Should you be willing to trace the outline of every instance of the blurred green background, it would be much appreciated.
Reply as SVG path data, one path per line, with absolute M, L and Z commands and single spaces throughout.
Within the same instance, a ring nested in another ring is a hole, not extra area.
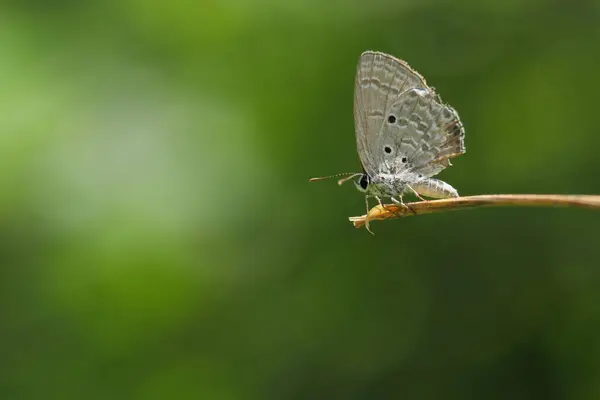
M 600 73 L 600 1 L 474 1 L 245 0 L 148 2 L 136 0 L 78 1 L 4 1 L 0 15 L 0 358 L 0 397 L 4 399 L 548 399 L 600 399 L 600 212 L 577 209 L 482 209 L 372 223 L 376 236 L 352 228 L 346 217 L 364 213 L 363 197 L 349 184 L 340 188 L 332 181 L 309 185 L 307 177 L 358 170 L 352 112 L 356 58 L 366 49 L 385 51 L 410 62 L 459 113 L 465 126 L 467 153 L 439 175 L 465 195 L 489 193 L 600 193 Z

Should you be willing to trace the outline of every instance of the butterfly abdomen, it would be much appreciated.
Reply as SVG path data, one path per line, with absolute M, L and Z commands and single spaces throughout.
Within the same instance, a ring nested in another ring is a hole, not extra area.
M 421 195 L 433 198 L 444 198 L 457 197 L 459 196 L 457 190 L 447 183 L 443 181 L 436 179 L 432 178 L 428 178 L 411 185 L 414 190 Z

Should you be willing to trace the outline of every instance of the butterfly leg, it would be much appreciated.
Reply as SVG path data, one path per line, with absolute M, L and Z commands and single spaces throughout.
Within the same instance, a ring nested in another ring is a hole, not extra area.
M 390 197 L 390 198 L 394 203 L 403 207 L 407 209 L 416 215 L 416 212 L 409 206 L 404 203 L 403 203 L 402 199 L 403 199 L 401 195 L 399 200 L 394 197 Z
M 406 187 L 418 198 L 422 201 L 428 201 L 422 197 L 414 188 L 407 184 L 406 183 Z
M 374 233 L 370 230 L 369 221 L 369 210 L 368 197 L 370 196 L 365 195 L 366 216 L 365 221 L 365 226 L 368 232 L 374 235 Z

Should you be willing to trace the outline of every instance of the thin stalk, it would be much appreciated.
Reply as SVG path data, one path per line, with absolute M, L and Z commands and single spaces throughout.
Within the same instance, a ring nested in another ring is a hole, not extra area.
M 391 204 L 382 207 L 378 205 L 369 210 L 368 215 L 369 221 L 390 219 L 462 209 L 480 207 L 526 206 L 531 207 L 573 207 L 595 209 L 600 209 L 600 195 L 562 195 L 540 194 L 499 194 L 495 195 L 483 195 L 460 197 L 446 199 L 406 203 L 406 208 L 401 205 Z M 367 215 L 348 218 L 357 229 L 365 224 Z

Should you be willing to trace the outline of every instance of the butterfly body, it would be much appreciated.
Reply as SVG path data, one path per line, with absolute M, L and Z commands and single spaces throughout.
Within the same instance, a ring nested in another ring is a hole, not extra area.
M 382 174 L 371 177 L 365 174 L 355 181 L 356 188 L 368 197 L 385 198 L 394 198 L 398 197 L 402 198 L 403 194 L 413 194 L 417 193 L 428 197 L 439 198 L 458 197 L 458 192 L 450 185 L 440 180 L 432 178 L 423 178 L 410 173 L 406 173 L 397 175 L 391 174 Z M 365 185 L 365 181 L 370 182 Z
M 430 178 L 451 164 L 449 159 L 464 153 L 464 129 L 456 111 L 448 105 L 443 103 L 434 89 L 428 86 L 424 78 L 402 61 L 384 53 L 365 51 L 359 58 L 356 75 L 354 109 L 357 148 L 363 169 L 363 173 L 367 178 L 360 177 L 356 186 L 368 197 L 402 199 L 403 195 L 409 193 L 431 197 L 453 197 L 459 194 L 449 184 Z
M 442 100 L 432 87 L 428 86 L 424 78 L 403 61 L 384 53 L 367 50 L 359 57 L 355 82 L 354 103 L 355 134 L 358 153 L 363 173 L 356 173 L 340 182 L 356 177 L 355 186 L 364 193 L 368 208 L 368 198 L 374 197 L 381 203 L 381 198 L 388 198 L 397 203 L 403 204 L 402 195 L 407 194 L 437 198 L 455 197 L 459 195 L 451 185 L 432 177 L 450 165 L 450 159 L 465 153 L 464 139 L 465 131 L 456 111 Z

